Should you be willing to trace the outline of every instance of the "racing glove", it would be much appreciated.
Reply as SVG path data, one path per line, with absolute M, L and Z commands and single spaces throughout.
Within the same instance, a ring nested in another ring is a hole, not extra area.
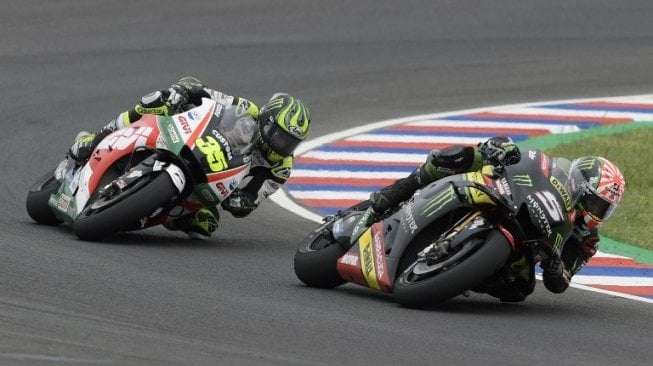
M 572 276 L 582 269 L 582 268 L 596 253 L 598 249 L 600 239 L 597 228 L 587 230 L 580 226 L 574 226 L 574 233 L 566 242 L 562 250 L 561 257 L 565 265 L 566 271 Z
M 181 112 L 189 99 L 188 91 L 185 87 L 175 84 L 173 84 L 167 89 L 150 93 L 142 97 L 140 102 L 134 107 L 133 111 L 129 111 L 129 118 L 131 122 L 140 119 L 141 115 L 145 114 L 166 115 L 166 116 L 175 114 Z
M 181 112 L 183 107 L 185 106 L 189 99 L 189 94 L 188 89 L 183 86 L 176 84 L 172 84 L 167 90 L 163 91 L 164 95 L 168 94 L 164 104 L 168 107 L 169 114 Z
M 545 286 L 551 293 L 563 293 L 569 286 L 571 276 L 565 268 L 564 264 L 560 258 L 549 258 L 541 262 L 543 281 Z
M 515 164 L 519 162 L 521 158 L 521 154 L 517 145 L 516 146 L 510 137 L 500 136 L 491 138 L 484 142 L 478 144 L 478 150 L 484 158 L 493 164 L 502 166 Z
M 117 130 L 125 127 L 124 122 L 118 119 L 114 119 L 95 133 L 90 133 L 86 131 L 81 132 L 76 136 L 75 141 L 69 149 L 68 154 L 70 157 L 79 163 L 83 163 L 87 161 L 92 153 L 102 140 L 113 132 Z
M 258 206 L 255 202 L 255 197 L 251 197 L 251 195 L 244 191 L 239 189 L 237 189 L 224 201 L 221 204 L 224 210 L 231 212 L 232 216 L 237 218 L 241 218 L 245 217 L 251 213 Z

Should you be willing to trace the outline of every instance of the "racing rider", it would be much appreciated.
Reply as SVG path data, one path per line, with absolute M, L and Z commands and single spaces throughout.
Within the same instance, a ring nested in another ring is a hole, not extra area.
M 243 183 L 220 205 L 235 217 L 240 218 L 247 216 L 264 200 L 288 180 L 293 164 L 293 150 L 307 137 L 310 127 L 310 112 L 303 102 L 285 93 L 275 93 L 260 110 L 257 105 L 245 98 L 228 95 L 210 88 L 195 78 L 185 77 L 163 90 L 153 92 L 142 97 L 140 102 L 133 108 L 124 112 L 95 133 L 81 131 L 67 153 L 80 164 L 85 163 L 97 145 L 107 136 L 116 130 L 128 127 L 132 123 L 139 120 L 143 114 L 170 115 L 181 112 L 189 105 L 201 105 L 201 98 L 209 98 L 225 106 L 233 105 L 249 114 L 258 124 L 257 142 L 253 146 L 251 171 Z M 218 228 L 219 214 L 217 207 L 205 207 L 191 212 L 186 212 L 163 225 L 170 230 L 181 230 L 192 238 L 207 239 Z
M 550 258 L 539 263 L 543 270 L 543 281 L 546 288 L 553 293 L 563 293 L 568 287 L 572 276 L 578 272 L 597 251 L 599 240 L 598 227 L 613 214 L 623 198 L 625 186 L 624 177 L 617 166 L 603 157 L 585 156 L 574 160 L 571 164 L 565 158 L 554 158 L 560 166 L 570 166 L 568 174 L 576 170 L 580 171 L 581 179 L 580 199 L 569 215 L 574 219 L 574 229 L 566 241 L 559 258 Z M 522 157 L 519 149 L 509 137 L 500 136 L 491 138 L 474 146 L 454 145 L 441 150 L 432 150 L 424 163 L 407 176 L 371 194 L 372 207 L 378 215 L 411 197 L 415 191 L 441 178 L 449 175 L 480 170 L 485 165 L 505 166 L 518 163 Z M 512 276 L 507 276 L 499 286 L 483 291 L 505 302 L 514 302 L 523 301 L 534 289 L 535 283 L 533 259 L 522 257 L 510 265 Z

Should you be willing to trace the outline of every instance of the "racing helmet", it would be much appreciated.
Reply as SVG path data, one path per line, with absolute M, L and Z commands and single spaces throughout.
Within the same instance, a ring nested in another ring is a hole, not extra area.
M 625 180 L 623 175 L 617 166 L 608 160 L 602 157 L 590 156 L 586 156 L 575 159 L 572 163 L 571 171 L 577 170 L 582 177 L 581 194 L 577 205 L 581 216 L 586 226 L 590 229 L 597 227 L 611 216 L 620 204 L 624 194 L 625 188 Z
M 307 137 L 310 129 L 310 113 L 308 109 L 301 100 L 284 93 L 275 93 L 260 111 L 259 118 L 260 143 L 262 148 L 267 155 L 266 158 L 272 161 L 277 161 L 291 155 L 299 144 Z

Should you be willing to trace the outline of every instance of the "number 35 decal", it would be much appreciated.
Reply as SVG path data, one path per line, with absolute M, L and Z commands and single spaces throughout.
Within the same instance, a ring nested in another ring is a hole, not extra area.
M 214 172 L 218 172 L 226 169 L 228 165 L 226 158 L 221 146 L 216 139 L 210 136 L 203 137 L 205 138 L 200 137 L 194 142 L 199 150 L 206 155 L 207 160 L 209 168 Z

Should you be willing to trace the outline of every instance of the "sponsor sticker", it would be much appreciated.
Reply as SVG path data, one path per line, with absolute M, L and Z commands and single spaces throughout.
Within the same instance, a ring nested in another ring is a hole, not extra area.
M 356 267 L 358 266 L 359 256 L 354 254 L 352 254 L 348 253 L 341 257 L 340 262 L 341 263 L 345 265 L 355 266 Z
M 58 209 L 63 212 L 67 212 L 68 208 L 70 207 L 71 197 L 68 196 L 62 193 L 57 202 L 57 209 Z
M 169 124 L 167 127 L 167 131 L 173 143 L 179 143 L 180 141 L 180 139 L 178 135 L 177 134 L 176 130 L 172 124 Z

